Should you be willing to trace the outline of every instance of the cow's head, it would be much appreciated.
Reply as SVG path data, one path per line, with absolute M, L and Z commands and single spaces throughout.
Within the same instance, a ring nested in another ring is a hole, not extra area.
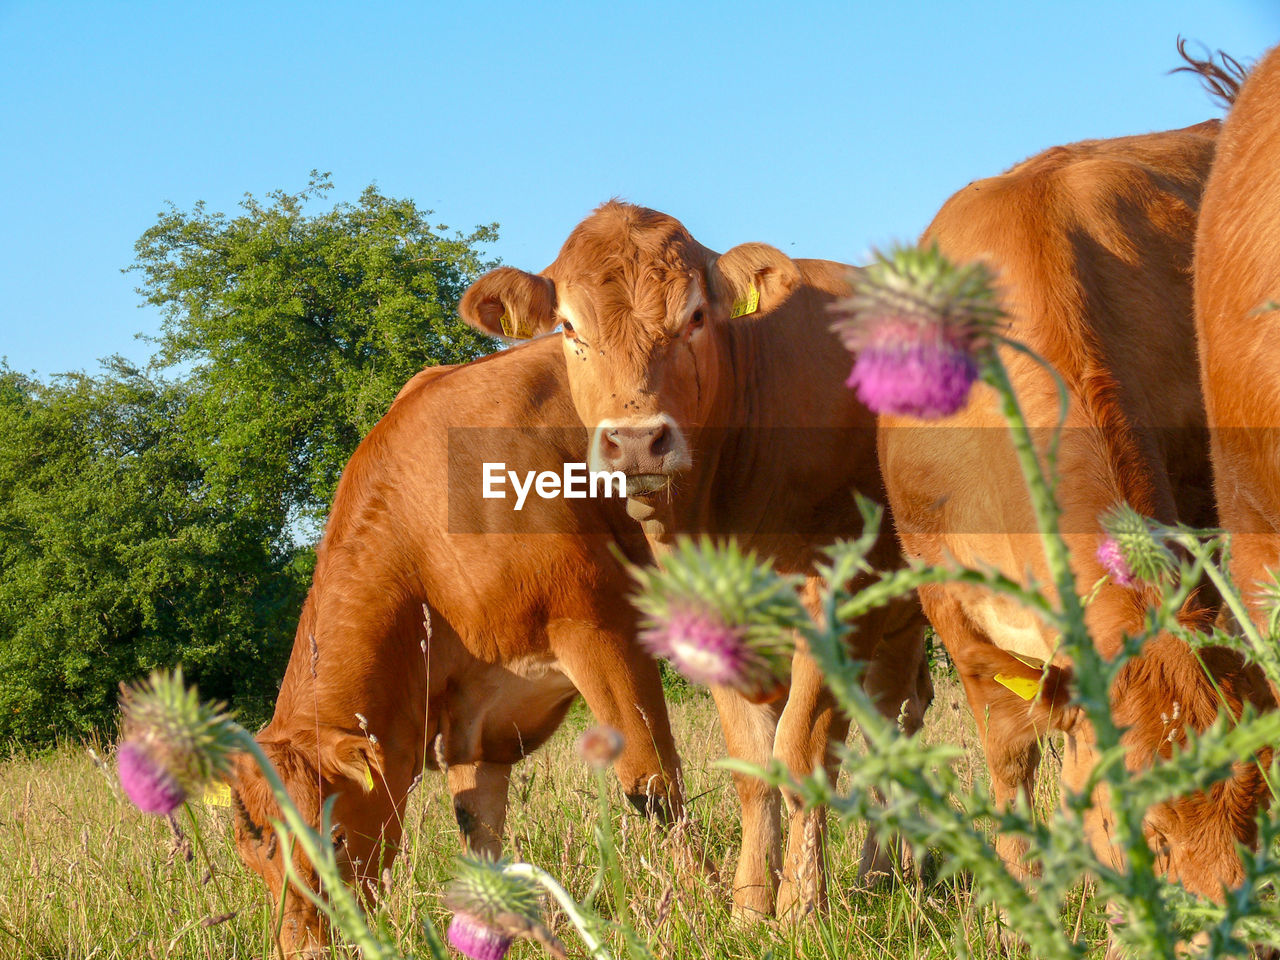
M 774 248 L 760 243 L 743 244 L 719 255 L 697 243 L 678 220 L 654 211 L 614 201 L 603 205 L 573 230 L 554 263 L 538 275 L 503 266 L 483 276 L 466 292 L 459 311 L 469 323 L 491 334 L 528 338 L 560 328 L 572 399 L 582 420 L 592 431 L 589 469 L 626 473 L 630 512 L 643 520 L 647 504 L 664 492 L 670 482 L 693 465 L 695 451 L 689 435 L 700 428 L 728 424 L 729 380 L 733 375 L 729 325 L 751 322 L 786 299 L 801 280 L 796 263 Z
M 1202 731 L 1218 720 L 1221 712 L 1238 719 L 1246 703 L 1259 712 L 1272 712 L 1278 707 L 1260 667 L 1247 663 L 1237 652 L 1221 647 L 1203 647 L 1194 652 L 1180 640 L 1166 634 L 1149 642 L 1143 654 L 1125 664 L 1113 690 L 1114 716 L 1119 725 L 1126 728 L 1126 762 L 1132 770 L 1168 757 L 1185 744 L 1188 729 Z M 1238 848 L 1256 848 L 1258 836 L 1256 816 L 1270 804 L 1271 791 L 1264 771 L 1269 767 L 1273 750 L 1268 746 L 1234 764 L 1230 776 L 1201 791 L 1155 804 L 1145 814 L 1144 829 L 1161 871 L 1193 892 L 1219 902 L 1245 878 Z M 1208 625 L 1183 616 L 1183 624 Z
M 375 894 L 378 875 L 399 837 L 384 837 L 379 810 L 386 804 L 377 802 L 385 791 L 382 781 L 382 762 L 378 746 L 363 735 L 323 726 L 296 737 L 260 740 L 261 747 L 278 772 L 295 805 L 308 824 L 319 830 L 323 800 L 336 794 L 331 842 L 344 881 L 368 896 Z M 286 876 L 286 857 L 290 858 L 297 877 L 313 891 L 322 889 L 316 872 L 297 844 L 280 835 L 273 823 L 283 820 L 269 785 L 256 764 L 247 754 L 238 757 L 230 780 L 236 847 L 244 863 L 265 880 L 274 906 L 280 904 L 283 890 L 283 910 L 279 922 L 278 948 L 287 960 L 323 956 L 328 940 L 328 931 L 318 907 Z

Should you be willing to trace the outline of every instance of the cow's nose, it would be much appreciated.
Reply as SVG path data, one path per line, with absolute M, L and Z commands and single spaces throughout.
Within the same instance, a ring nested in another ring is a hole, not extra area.
M 607 465 L 631 474 L 661 473 L 663 457 L 673 448 L 672 434 L 666 421 L 662 420 L 645 426 L 615 426 L 604 430 L 601 440 L 601 454 Z

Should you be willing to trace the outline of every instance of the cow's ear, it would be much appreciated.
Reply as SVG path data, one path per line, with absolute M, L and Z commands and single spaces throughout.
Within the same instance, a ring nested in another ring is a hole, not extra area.
M 367 793 L 372 791 L 376 784 L 383 782 L 384 768 L 381 746 L 368 735 L 349 733 L 335 727 L 323 727 L 319 730 L 321 771 L 326 780 L 335 781 L 344 779 L 357 784 Z
M 797 265 L 779 250 L 767 244 L 753 242 L 739 245 L 722 254 L 710 264 L 708 271 L 709 286 L 712 298 L 732 318 L 770 309 L 784 301 L 801 282 L 801 276 Z
M 460 314 L 467 323 L 491 335 L 517 339 L 527 339 L 552 330 L 556 326 L 555 311 L 556 297 L 554 284 L 548 278 L 509 267 L 500 267 L 480 277 L 465 293 L 459 307 Z

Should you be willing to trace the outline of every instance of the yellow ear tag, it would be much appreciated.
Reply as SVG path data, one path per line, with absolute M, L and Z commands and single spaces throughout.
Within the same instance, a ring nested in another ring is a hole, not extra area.
M 1021 698 L 1027 701 L 1034 699 L 1039 689 L 1039 682 L 1026 678 L 998 673 L 992 678 L 998 683 L 1004 686 Z
M 759 293 L 753 282 L 750 286 L 747 294 L 745 298 L 735 301 L 731 308 L 730 319 L 751 314 L 757 311 L 759 304 Z
M 365 763 L 365 786 L 366 792 L 371 792 L 374 788 L 374 781 L 372 772 L 367 762 Z
M 230 805 L 231 801 L 231 792 L 228 784 L 217 782 L 210 785 L 200 799 L 205 805 L 220 806 L 225 807 Z
M 513 318 L 508 311 L 504 311 L 499 320 L 504 336 L 514 339 L 532 339 L 534 333 L 527 323 L 524 317 Z
M 1044 671 L 1045 661 L 1010 651 L 1004 651 L 1022 663 L 1036 670 Z

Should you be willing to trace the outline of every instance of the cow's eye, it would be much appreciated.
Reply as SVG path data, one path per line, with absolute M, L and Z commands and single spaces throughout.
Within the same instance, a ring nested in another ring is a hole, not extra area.
M 689 330 L 695 330 L 703 326 L 705 319 L 705 314 L 703 308 L 699 308 L 694 311 L 689 320 L 688 325 Z
M 565 337 L 572 340 L 577 338 L 577 334 L 572 324 L 567 320 L 562 323 L 563 332 Z

